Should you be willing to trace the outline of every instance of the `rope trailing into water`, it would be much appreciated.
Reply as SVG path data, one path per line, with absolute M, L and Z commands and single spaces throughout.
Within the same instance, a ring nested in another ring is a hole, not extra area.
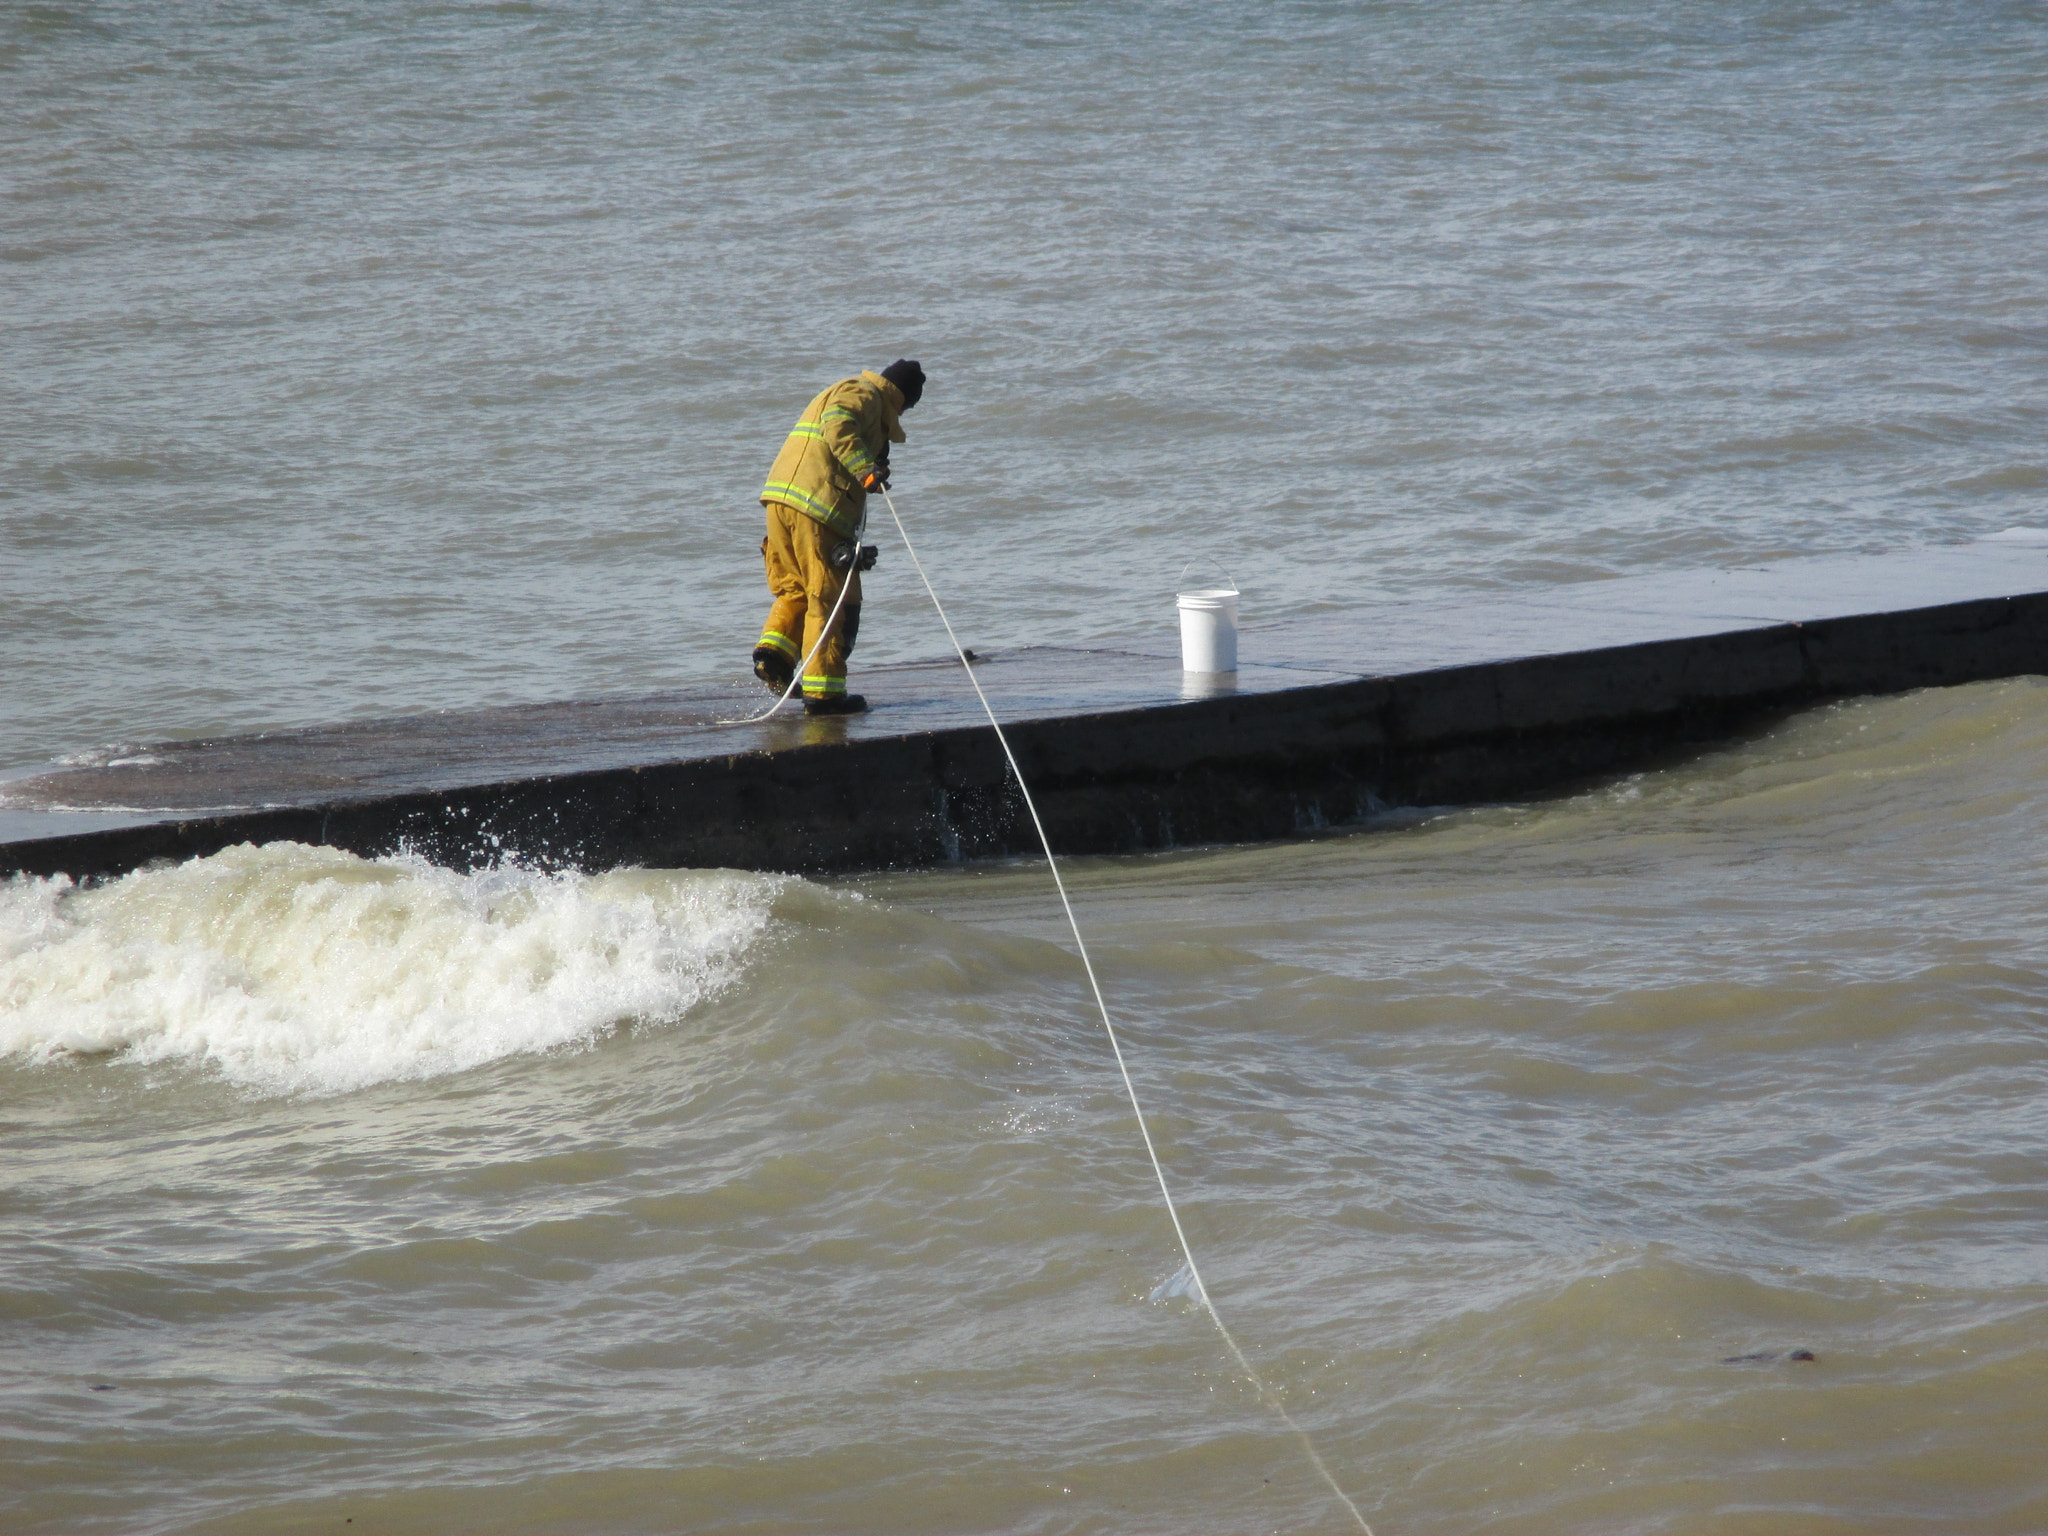
M 929 595 L 1008 762 L 1042 846 L 1094 998 L 1197 1297 L 1245 1378 L 1299 1441 L 1310 1462 L 1365 1536 L 1374 1536 L 1371 1528 L 1353 1500 L 1343 1491 L 1312 1440 L 1250 1361 L 1219 1313 L 1203 1281 L 1165 1175 L 1061 872 L 1028 786 L 1001 725 L 982 688 L 885 486 L 881 492 L 906 552 Z

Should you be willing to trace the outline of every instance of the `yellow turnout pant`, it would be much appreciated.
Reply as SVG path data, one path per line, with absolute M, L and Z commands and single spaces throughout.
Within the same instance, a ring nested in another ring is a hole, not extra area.
M 831 550 L 848 542 L 816 520 L 777 502 L 765 505 L 767 533 L 762 546 L 768 584 L 774 599 L 757 647 L 772 647 L 786 656 L 793 667 L 812 657 L 802 676 L 801 692 L 811 698 L 837 697 L 845 694 L 847 661 L 858 630 L 861 596 L 858 571 L 835 572 L 826 559 Z M 820 633 L 838 600 L 843 583 L 852 582 L 832 633 L 818 645 Z

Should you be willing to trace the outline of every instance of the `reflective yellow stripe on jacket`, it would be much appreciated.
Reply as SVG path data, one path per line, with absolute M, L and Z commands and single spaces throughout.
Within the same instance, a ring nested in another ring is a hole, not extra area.
M 907 441 L 900 423 L 902 397 L 896 386 L 872 371 L 834 384 L 810 402 L 778 454 L 762 491 L 762 501 L 782 504 L 823 523 L 845 537 L 855 536 L 866 507 L 860 480 L 874 471 L 887 443 Z

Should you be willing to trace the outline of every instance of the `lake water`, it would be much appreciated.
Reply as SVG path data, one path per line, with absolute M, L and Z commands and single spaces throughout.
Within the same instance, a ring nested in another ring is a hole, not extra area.
M 1167 635 L 1182 565 L 1224 563 L 1258 620 L 1800 554 L 1936 545 L 2048 519 L 2048 13 L 2040 5 L 964 4 L 857 6 L 0 3 L 0 774 L 161 740 L 444 708 L 655 690 L 741 674 L 764 606 L 755 493 L 788 422 L 823 383 L 907 354 L 932 376 L 897 459 L 898 501 L 969 645 Z M 1348 1520 L 1185 1296 L 1151 1297 L 1181 1262 L 1042 867 L 1022 864 L 823 883 L 712 871 L 476 874 L 274 845 L 80 889 L 17 881 L 0 892 L 0 1526 L 25 1532 L 1341 1532 Z M 1816 710 L 1691 762 L 1546 803 L 1431 814 L 1293 845 L 1078 863 L 1077 902 L 1217 1305 L 1379 1532 L 2025 1533 L 2048 1527 L 2048 682 L 2022 679 Z M 902 556 L 883 540 L 854 669 L 944 647 Z

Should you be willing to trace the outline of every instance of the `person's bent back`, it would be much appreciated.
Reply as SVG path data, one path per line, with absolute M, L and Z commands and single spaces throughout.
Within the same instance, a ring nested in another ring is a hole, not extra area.
M 768 526 L 762 549 L 773 604 L 752 656 L 754 673 L 778 694 L 786 692 L 800 667 L 805 710 L 812 714 L 852 713 L 865 709 L 865 699 L 846 691 L 847 659 L 858 633 L 861 601 L 860 572 L 874 565 L 875 549 L 858 545 L 865 521 L 867 493 L 889 483 L 891 446 L 907 441 L 900 417 L 920 399 L 926 377 L 916 360 L 899 360 L 879 372 L 869 371 L 831 385 L 810 402 L 778 453 L 761 494 Z

